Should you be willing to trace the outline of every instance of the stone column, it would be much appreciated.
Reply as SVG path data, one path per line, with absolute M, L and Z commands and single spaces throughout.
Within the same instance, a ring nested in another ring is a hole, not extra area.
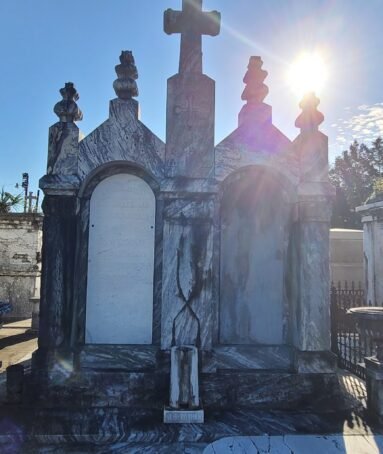
M 209 13 L 202 11 L 202 0 L 183 0 L 183 7 L 182 11 L 167 10 L 164 15 L 164 31 L 168 34 L 181 33 L 181 44 L 179 73 L 168 79 L 167 104 L 166 154 L 166 176 L 171 177 L 186 176 L 194 178 L 205 178 L 211 176 L 214 163 L 214 127 L 215 85 L 214 81 L 202 73 L 202 35 L 217 36 L 220 30 L 220 14 L 215 11 Z
M 77 195 L 80 181 L 78 175 L 78 147 L 81 134 L 78 128 L 73 122 L 82 118 L 82 113 L 78 108 L 76 102 L 78 95 L 72 83 L 67 83 L 64 88 L 60 90 L 63 100 L 56 104 L 54 110 L 61 120 L 49 129 L 49 140 L 47 174 L 40 181 L 40 187 L 44 192 L 45 196 L 42 207 L 44 212 L 43 231 L 42 266 L 40 305 L 40 319 L 38 349 L 33 358 L 34 373 L 43 374 L 44 378 L 52 378 L 53 371 L 59 371 L 63 369 L 62 365 L 64 360 L 67 368 L 66 373 L 71 367 L 70 342 L 73 302 L 77 221 Z
M 42 278 L 40 312 L 40 326 L 39 347 L 46 349 L 64 348 L 69 346 L 72 302 L 74 273 L 74 257 L 76 242 L 76 197 L 46 195 L 43 204 L 44 217 L 43 232 L 44 237 L 42 253 Z
M 367 201 L 365 205 L 356 208 L 357 212 L 361 213 L 363 225 L 363 238 L 364 260 L 365 287 L 366 302 L 374 306 L 383 306 L 383 212 L 383 196 L 382 177 L 375 185 L 375 191 L 372 197 Z
M 312 94 L 308 94 L 300 104 L 303 110 L 295 125 L 301 129 L 301 133 L 293 143 L 299 160 L 301 181 L 298 192 L 297 221 L 294 234 L 295 254 L 294 258 L 297 284 L 294 309 L 293 343 L 296 348 L 295 363 L 295 370 L 300 373 L 325 373 L 334 371 L 336 364 L 335 356 L 330 351 L 331 344 L 330 323 L 330 286 L 329 263 L 329 235 L 331 211 L 331 202 L 333 195 L 333 190 L 328 180 L 328 142 L 327 137 L 318 131 L 318 126 L 323 120 L 323 115 L 316 110 L 319 100 Z
M 167 194 L 164 204 L 163 271 L 162 287 L 161 348 L 167 350 L 174 346 L 193 345 L 203 350 L 211 350 L 213 341 L 214 288 L 213 275 L 213 236 L 214 196 L 206 194 L 196 194 L 194 200 L 192 196 L 176 198 L 178 194 Z

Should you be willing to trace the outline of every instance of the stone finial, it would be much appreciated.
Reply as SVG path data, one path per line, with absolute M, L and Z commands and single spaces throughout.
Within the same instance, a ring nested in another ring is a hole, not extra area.
M 243 81 L 246 85 L 246 86 L 241 96 L 242 100 L 246 100 L 248 104 L 257 104 L 262 103 L 264 99 L 267 95 L 269 91 L 267 86 L 263 83 L 268 74 L 265 70 L 262 69 L 263 62 L 260 56 L 251 56 L 249 60 L 248 69 L 244 77 Z
M 302 113 L 298 117 L 294 125 L 302 130 L 300 131 L 313 131 L 318 130 L 319 125 L 324 121 L 324 117 L 322 113 L 317 110 L 320 100 L 315 96 L 314 92 L 308 92 L 303 98 L 299 105 L 302 109 Z
M 118 78 L 113 82 L 113 87 L 118 97 L 123 100 L 129 100 L 133 98 L 138 96 L 138 89 L 136 81 L 138 78 L 138 74 L 133 55 L 131 51 L 122 51 L 120 57 L 120 64 L 115 66 L 115 68 Z
M 61 89 L 60 88 L 60 93 L 64 99 L 57 103 L 54 107 L 54 113 L 60 118 L 60 122 L 69 123 L 82 120 L 83 114 L 75 102 L 78 101 L 79 97 L 78 93 L 73 83 L 69 82 Z

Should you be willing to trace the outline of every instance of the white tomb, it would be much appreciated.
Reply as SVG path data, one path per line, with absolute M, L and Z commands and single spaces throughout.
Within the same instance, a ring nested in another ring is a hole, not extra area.
M 152 344 L 154 250 L 155 197 L 150 187 L 143 179 L 131 174 L 117 174 L 107 178 L 98 184 L 92 195 L 90 205 L 87 298 L 86 315 L 86 343 L 101 344 Z

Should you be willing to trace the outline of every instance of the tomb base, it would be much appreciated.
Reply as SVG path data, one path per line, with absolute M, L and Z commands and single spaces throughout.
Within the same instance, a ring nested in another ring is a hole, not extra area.
M 27 401 L 38 401 L 38 406 L 53 408 L 67 407 L 95 408 L 106 407 L 157 410 L 162 421 L 161 414 L 169 404 L 170 375 L 170 351 L 163 351 L 156 346 L 87 346 L 72 356 L 69 352 L 44 352 L 39 350 L 33 355 L 33 376 L 25 376 L 28 382 Z M 304 360 L 300 367 L 301 373 L 296 372 L 293 352 L 284 347 L 245 349 L 224 347 L 210 352 L 201 352 L 201 372 L 199 378 L 199 393 L 205 411 L 239 408 L 249 408 L 281 410 L 288 409 L 303 410 L 319 408 L 323 410 L 344 407 L 337 372 L 331 372 L 332 355 L 327 360 L 319 362 L 320 353 Z M 329 365 L 325 369 L 323 362 Z M 201 408 L 197 405 L 190 408 Z
M 375 357 L 365 357 L 366 371 L 367 402 L 368 409 L 372 415 L 374 417 L 378 420 L 383 421 L 383 363 Z
M 169 424 L 175 423 L 182 424 L 204 424 L 204 409 L 190 410 L 177 410 L 170 408 L 165 407 L 163 414 L 163 422 Z
M 347 406 L 336 374 L 304 374 L 265 372 L 226 372 L 210 374 L 201 374 L 200 390 L 205 412 L 213 410 L 225 410 L 247 408 L 267 410 L 318 410 L 323 411 Z M 157 372 L 128 372 L 85 371 L 70 375 L 66 381 L 59 383 L 52 381 L 42 387 L 40 382 L 27 384 L 26 399 L 39 407 L 54 408 L 104 408 L 149 409 L 161 412 L 168 404 L 170 374 Z

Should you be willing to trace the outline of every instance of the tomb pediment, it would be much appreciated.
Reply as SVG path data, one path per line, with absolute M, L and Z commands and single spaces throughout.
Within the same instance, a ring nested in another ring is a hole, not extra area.
M 127 162 L 145 170 L 158 179 L 162 179 L 164 175 L 165 144 L 138 119 L 138 103 L 134 100 L 127 101 L 115 99 L 110 102 L 110 114 L 109 118 L 79 143 L 79 175 L 82 179 L 101 165 L 117 161 Z
M 215 147 L 215 178 L 219 180 L 223 180 L 233 172 L 249 166 L 261 166 L 280 173 L 285 176 L 295 187 L 299 182 L 299 161 L 291 141 L 272 124 L 265 125 L 249 124 L 241 125 L 220 143 Z

